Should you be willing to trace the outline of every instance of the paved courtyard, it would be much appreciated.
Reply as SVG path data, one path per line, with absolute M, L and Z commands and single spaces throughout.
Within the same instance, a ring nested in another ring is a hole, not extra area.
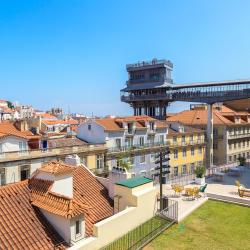
M 239 196 L 237 186 L 235 185 L 235 181 L 238 180 L 243 185 L 247 188 L 250 189 L 250 168 L 249 166 L 247 167 L 242 167 L 241 170 L 242 170 L 240 176 L 236 176 L 229 173 L 225 173 L 222 181 L 218 181 L 215 177 L 211 177 L 206 179 L 206 183 L 208 183 L 208 186 L 206 191 L 209 197 L 213 197 L 220 198 L 227 197 L 229 200 L 237 202 L 241 202 L 246 203 L 250 205 L 250 197 L 245 197 L 243 198 Z
M 173 200 L 178 201 L 178 221 L 182 220 L 210 198 L 212 198 L 232 202 L 239 203 L 243 203 L 250 206 L 250 197 L 245 197 L 243 198 L 238 195 L 238 189 L 234 181 L 239 180 L 241 184 L 243 184 L 246 188 L 250 188 L 250 166 L 247 167 L 241 168 L 241 172 L 240 176 L 236 176 L 229 173 L 225 173 L 222 181 L 218 181 L 215 177 L 206 178 L 207 187 L 206 192 L 206 197 L 202 196 L 197 199 L 188 199 L 184 194 L 184 190 L 181 195 L 176 195 L 170 184 L 163 185 L 163 194 Z M 195 187 L 199 186 L 195 184 L 184 185 L 184 188 Z

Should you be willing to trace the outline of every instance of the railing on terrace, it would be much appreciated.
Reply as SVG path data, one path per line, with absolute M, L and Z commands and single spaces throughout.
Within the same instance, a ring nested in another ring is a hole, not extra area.
M 145 246 L 156 237 L 165 230 L 178 221 L 178 202 L 170 199 L 164 196 L 165 202 L 164 200 L 165 208 L 161 211 L 157 212 L 155 217 L 140 225 L 123 236 L 106 246 L 101 249 L 103 250 L 136 250 L 141 249 Z M 159 200 L 157 206 L 159 207 Z
M 205 142 L 205 140 L 203 139 L 199 139 L 201 140 L 186 141 L 180 141 L 182 142 L 176 141 L 178 142 L 171 141 L 169 142 L 169 146 L 172 147 L 177 147 L 186 146 L 195 145 L 204 144 Z
M 235 139 L 242 138 L 246 138 L 250 137 L 250 133 L 245 133 L 241 134 L 228 134 L 228 139 Z
M 177 184 L 185 186 L 195 181 L 195 174 L 193 173 L 189 173 L 187 174 L 183 174 L 177 175 L 169 174 L 166 180 L 166 184 Z M 236 161 L 235 163 L 227 164 L 218 166 L 214 166 L 210 168 L 206 169 L 205 177 L 209 177 L 213 175 L 217 172 L 221 172 L 229 170 L 231 168 L 235 167 L 239 165 Z
M 165 200 L 165 204 L 167 205 L 166 208 L 165 207 L 162 211 L 161 210 L 159 214 L 164 217 L 172 221 L 173 221 L 177 222 L 178 220 L 178 201 L 173 200 L 166 197 L 163 197 L 163 200 Z M 163 203 L 164 205 L 164 202 Z
M 143 145 L 139 144 L 135 144 L 128 146 L 112 147 L 108 149 L 108 152 L 124 152 L 128 151 L 137 150 L 146 149 L 154 147 L 162 147 L 167 146 L 165 147 L 169 146 L 169 143 L 167 142 L 157 142 L 153 143 L 144 143 Z
M 42 149 L 37 149 L 21 151 L 4 152 L 0 153 L 0 162 L 23 159 L 33 158 L 37 158 L 53 156 L 67 155 L 69 154 L 86 153 L 96 151 L 107 151 L 107 148 L 103 145 L 86 145 L 82 146 L 70 146 L 54 148 Z

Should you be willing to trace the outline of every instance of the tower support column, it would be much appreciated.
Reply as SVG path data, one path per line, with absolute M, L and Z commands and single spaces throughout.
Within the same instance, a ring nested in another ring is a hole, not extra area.
M 206 135 L 207 139 L 206 156 L 206 167 L 208 168 L 212 167 L 213 163 L 213 104 L 208 104 L 208 110 L 207 108 L 208 113 L 207 118 L 207 124 Z

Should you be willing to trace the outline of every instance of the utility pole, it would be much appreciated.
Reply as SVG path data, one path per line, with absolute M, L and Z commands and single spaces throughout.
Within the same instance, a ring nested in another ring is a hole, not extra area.
M 159 164 L 159 166 L 155 167 L 155 170 L 159 170 L 159 173 L 156 173 L 155 176 L 159 176 L 160 194 L 160 211 L 162 211 L 164 209 L 163 204 L 163 174 L 165 177 L 165 175 L 170 173 L 169 169 L 170 167 L 167 163 L 167 165 L 162 164 L 165 162 L 169 162 L 170 158 L 169 157 L 170 152 L 168 148 L 167 147 L 165 152 L 161 151 L 156 155 L 156 158 L 159 158 L 155 160 L 155 164 Z

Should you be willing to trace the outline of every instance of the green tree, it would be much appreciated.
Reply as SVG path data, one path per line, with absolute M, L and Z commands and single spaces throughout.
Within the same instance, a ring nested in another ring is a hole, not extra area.
M 14 107 L 15 106 L 11 103 L 13 102 L 7 101 L 8 108 L 13 109 Z

